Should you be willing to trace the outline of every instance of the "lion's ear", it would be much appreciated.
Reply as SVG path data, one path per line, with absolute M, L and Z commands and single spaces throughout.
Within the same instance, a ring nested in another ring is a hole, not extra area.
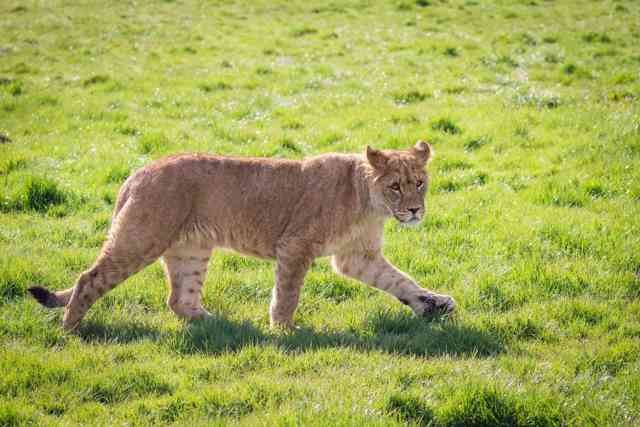
M 415 157 L 425 165 L 431 161 L 434 155 L 434 151 L 430 144 L 421 140 L 416 143 L 414 147 L 412 147 L 411 152 Z
M 375 169 L 381 170 L 385 168 L 388 160 L 388 158 L 382 151 L 374 149 L 367 145 L 366 150 L 366 155 L 369 162 Z

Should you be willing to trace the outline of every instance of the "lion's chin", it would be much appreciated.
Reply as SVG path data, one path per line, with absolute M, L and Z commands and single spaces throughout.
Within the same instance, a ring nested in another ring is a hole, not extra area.
M 414 218 L 412 218 L 408 220 L 401 220 L 397 218 L 396 218 L 398 221 L 402 226 L 411 228 L 416 227 L 420 224 L 421 220 L 421 219 L 413 217 Z

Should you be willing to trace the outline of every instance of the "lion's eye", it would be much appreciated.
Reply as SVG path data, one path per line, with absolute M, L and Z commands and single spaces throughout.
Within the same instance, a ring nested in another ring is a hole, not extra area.
M 417 188 L 419 189 L 423 187 L 424 183 L 422 180 L 418 180 L 416 184 Z
M 398 192 L 400 191 L 400 187 L 399 183 L 394 183 L 389 187 L 394 191 Z

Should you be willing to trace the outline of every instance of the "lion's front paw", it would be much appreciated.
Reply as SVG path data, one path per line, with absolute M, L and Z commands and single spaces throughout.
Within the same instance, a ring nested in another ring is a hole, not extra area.
M 417 316 L 431 319 L 431 318 L 452 313 L 455 309 L 455 301 L 451 296 L 437 294 L 425 291 L 413 296 L 409 302 L 409 305 Z

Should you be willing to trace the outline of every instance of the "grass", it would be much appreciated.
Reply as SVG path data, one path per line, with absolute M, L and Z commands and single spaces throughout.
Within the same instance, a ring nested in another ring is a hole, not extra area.
M 109 5 L 7 0 L 0 5 L 0 75 L 0 425 L 208 424 L 275 425 L 637 425 L 640 421 L 640 153 L 639 9 L 633 1 L 425 1 L 237 2 L 149 1 Z M 309 272 L 296 318 L 301 329 L 290 334 L 269 330 L 267 311 L 273 279 L 273 265 L 220 250 L 211 260 L 204 305 L 216 315 L 208 321 L 185 325 L 167 309 L 163 269 L 156 263 L 110 293 L 92 308 L 77 335 L 64 335 L 60 328 L 61 312 L 40 309 L 25 291 L 32 283 L 65 289 L 94 261 L 108 230 L 117 189 L 132 171 L 161 156 L 184 151 L 296 158 L 328 152 L 360 152 L 367 143 L 382 148 L 405 148 L 419 139 L 428 139 L 435 148 L 426 220 L 415 230 L 388 223 L 385 250 L 388 258 L 427 287 L 456 297 L 460 311 L 450 320 L 426 323 L 384 294 L 333 274 L 327 260 L 318 260 Z
M 63 204 L 68 199 L 67 195 L 53 180 L 34 176 L 29 176 L 24 179 L 23 187 L 18 189 L 13 196 L 6 197 L 2 204 L 4 210 L 47 212 L 50 207 Z M 8 176 L 11 171 L 20 167 L 20 163 L 10 162 L 7 165 L 5 174 Z

